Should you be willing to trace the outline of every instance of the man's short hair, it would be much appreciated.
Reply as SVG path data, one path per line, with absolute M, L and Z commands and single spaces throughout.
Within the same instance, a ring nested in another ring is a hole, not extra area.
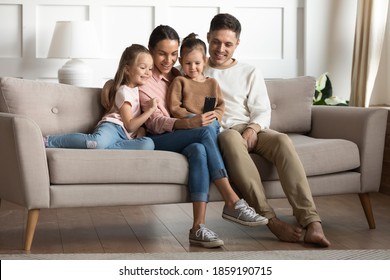
M 226 13 L 221 13 L 219 14 L 218 14 L 211 20 L 209 32 L 217 31 L 218 30 L 227 29 L 232 31 L 236 33 L 236 37 L 238 38 L 240 37 L 241 29 L 241 25 L 238 19 L 231 15 Z

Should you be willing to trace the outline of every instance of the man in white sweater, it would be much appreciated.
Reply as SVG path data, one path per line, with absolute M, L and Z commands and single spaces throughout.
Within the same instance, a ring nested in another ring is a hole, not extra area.
M 321 221 L 316 209 L 304 169 L 294 147 L 286 134 L 280 133 L 269 129 L 271 114 L 270 103 L 264 79 L 260 71 L 251 65 L 241 63 L 232 57 L 240 42 L 241 24 L 235 17 L 229 14 L 218 14 L 212 19 L 207 37 L 209 45 L 209 60 L 205 75 L 215 78 L 219 83 L 225 100 L 225 113 L 222 119 L 223 132 L 219 135 L 219 142 L 221 150 L 230 178 L 239 190 L 247 202 L 256 209 L 256 211 L 269 219 L 268 227 L 280 240 L 288 242 L 298 242 L 303 234 L 305 228 L 304 242 L 313 243 L 323 247 L 328 247 L 330 243 L 325 236 L 322 228 Z M 297 226 L 286 223 L 278 219 L 274 211 L 267 201 L 259 173 L 248 152 L 259 154 L 276 165 L 283 189 L 292 206 L 294 215 L 301 226 Z

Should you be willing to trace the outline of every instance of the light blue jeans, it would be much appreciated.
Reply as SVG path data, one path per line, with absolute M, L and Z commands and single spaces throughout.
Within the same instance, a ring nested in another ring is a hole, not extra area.
M 145 137 L 133 139 L 129 139 L 121 126 L 110 122 L 103 122 L 97 126 L 92 134 L 75 133 L 59 135 L 51 135 L 47 137 L 47 148 L 64 148 L 87 149 L 85 148 L 94 149 L 116 149 L 139 150 L 154 150 L 154 143 L 152 139 L 148 137 Z
M 210 182 L 227 176 L 227 172 L 217 143 L 217 138 L 220 128 L 219 123 L 216 121 L 208 126 L 184 130 L 176 130 L 173 132 L 156 135 L 149 135 L 154 141 L 156 150 L 163 150 L 181 153 L 187 157 L 189 164 L 189 178 L 188 183 L 192 201 L 208 201 L 208 195 Z

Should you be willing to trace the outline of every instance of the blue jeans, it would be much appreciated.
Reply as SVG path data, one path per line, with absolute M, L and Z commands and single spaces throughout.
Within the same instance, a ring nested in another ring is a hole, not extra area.
M 51 135 L 47 137 L 47 148 L 69 148 L 84 149 L 88 148 L 93 149 L 117 149 L 140 150 L 154 150 L 154 141 L 148 137 L 145 137 L 133 139 L 129 139 L 121 126 L 110 122 L 103 122 L 97 126 L 92 134 L 75 133 L 59 135 Z
M 189 183 L 190 193 L 195 192 L 201 193 L 206 191 L 208 192 L 210 181 L 227 177 L 227 173 L 217 142 L 217 138 L 219 131 L 219 123 L 216 121 L 208 126 L 184 130 L 177 130 L 173 132 L 156 135 L 149 135 L 154 141 L 156 150 L 163 150 L 181 153 L 187 157 L 189 164 Z
M 207 202 L 209 197 L 209 189 L 210 181 L 209 172 L 207 164 L 207 156 L 206 151 L 204 145 L 197 143 L 192 143 L 184 148 L 181 153 L 186 156 L 189 164 L 189 172 L 188 185 L 189 189 L 190 197 L 192 201 L 198 201 Z

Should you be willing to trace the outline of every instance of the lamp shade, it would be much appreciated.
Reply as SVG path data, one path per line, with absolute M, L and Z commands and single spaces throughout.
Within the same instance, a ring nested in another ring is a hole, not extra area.
M 49 58 L 99 58 L 100 54 L 100 48 L 98 43 L 97 34 L 94 24 L 90 21 L 58 21 L 56 24 L 51 43 L 48 55 Z

